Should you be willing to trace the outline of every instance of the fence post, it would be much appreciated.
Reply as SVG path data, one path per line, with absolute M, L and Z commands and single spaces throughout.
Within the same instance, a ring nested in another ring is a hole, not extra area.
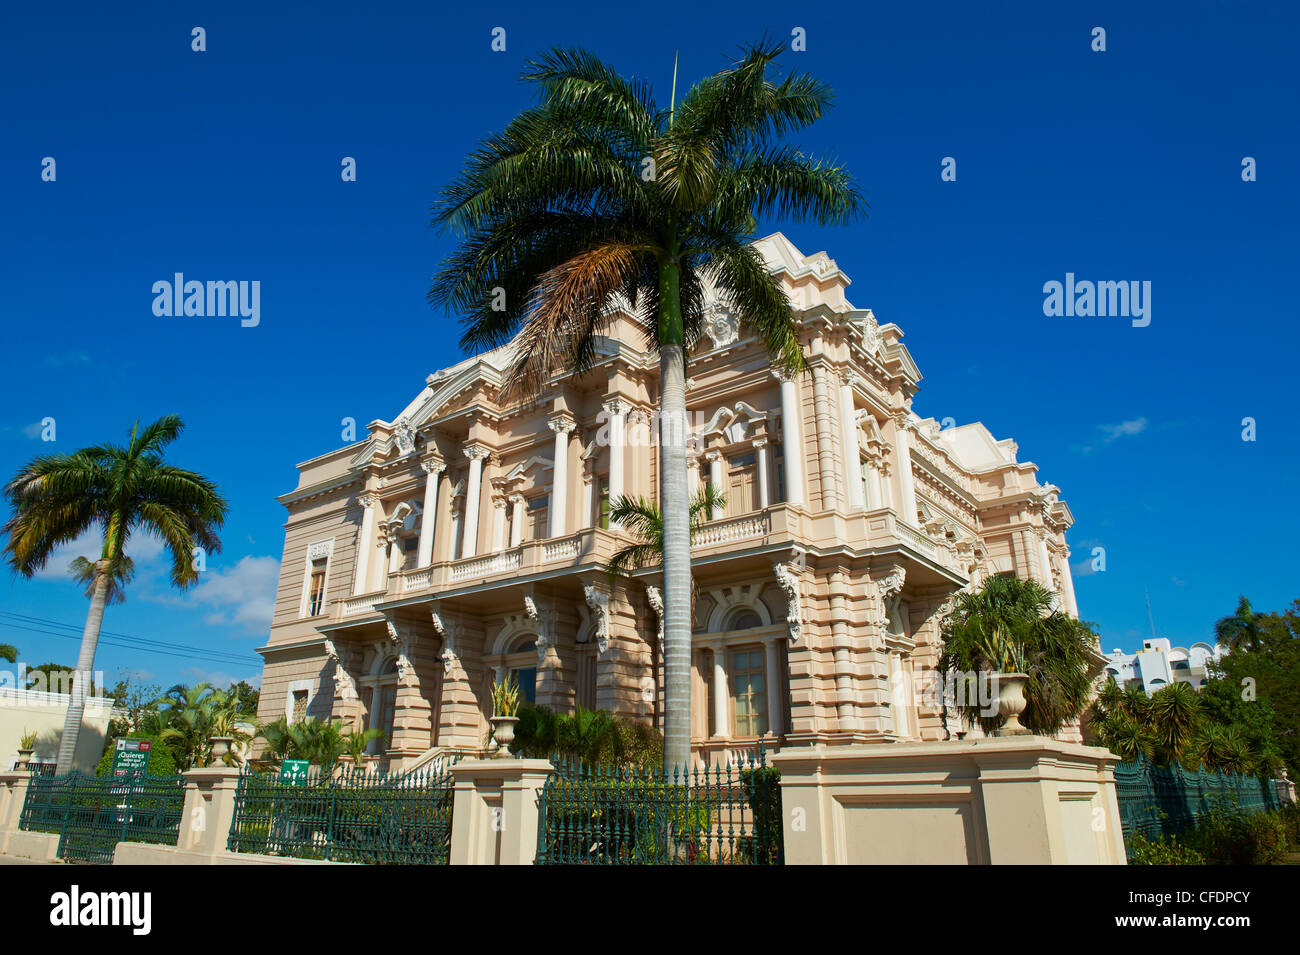
M 9 833 L 19 830 L 21 819 L 31 775 L 28 770 L 16 770 L 0 773 L 0 853 L 6 851 Z
M 216 768 L 194 769 L 185 772 L 186 789 L 177 847 L 184 851 L 212 857 L 225 853 L 235 810 L 236 797 L 240 772 L 238 768 L 221 766 Z
M 454 783 L 450 864 L 485 864 L 530 865 L 536 861 L 539 821 L 538 803 L 541 791 L 555 767 L 546 759 L 466 759 L 451 766 Z

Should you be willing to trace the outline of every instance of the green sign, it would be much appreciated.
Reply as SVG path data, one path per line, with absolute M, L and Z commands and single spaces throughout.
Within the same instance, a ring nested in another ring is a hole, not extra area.
M 124 777 L 132 775 L 142 775 L 146 772 L 152 741 L 145 739 L 120 739 L 116 741 L 111 771 L 112 777 Z
M 300 786 L 305 785 L 308 776 L 309 762 L 305 760 L 284 760 L 281 765 L 280 780 L 290 785 Z

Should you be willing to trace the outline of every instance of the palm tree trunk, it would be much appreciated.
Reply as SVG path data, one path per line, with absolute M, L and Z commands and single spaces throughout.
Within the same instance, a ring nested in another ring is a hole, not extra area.
M 661 396 L 660 488 L 664 531 L 663 558 L 665 586 L 665 637 L 664 641 L 665 697 L 665 768 L 686 770 L 689 766 L 691 711 L 691 629 L 690 622 L 691 588 L 687 473 L 685 451 L 686 422 L 684 353 L 680 344 L 660 348 Z
M 73 683 L 71 696 L 59 745 L 56 773 L 62 775 L 72 770 L 79 735 L 82 727 L 85 699 L 91 688 L 91 676 L 111 580 L 106 561 L 101 561 L 98 569 L 93 593 L 85 626 Z

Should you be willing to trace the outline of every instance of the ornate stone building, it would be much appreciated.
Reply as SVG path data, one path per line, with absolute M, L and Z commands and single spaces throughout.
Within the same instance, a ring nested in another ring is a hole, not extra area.
M 391 764 L 406 767 L 445 749 L 479 747 L 486 737 L 490 683 L 514 671 L 532 700 L 565 711 L 579 704 L 660 722 L 663 702 L 659 574 L 654 569 L 611 583 L 603 568 L 630 538 L 607 520 L 609 500 L 623 494 L 657 497 L 657 362 L 630 319 L 618 314 L 589 373 L 559 378 L 534 405 L 505 404 L 498 397 L 512 367 L 510 345 L 439 371 L 395 418 L 370 422 L 368 438 L 302 463 L 298 488 L 279 499 L 289 511 L 275 617 L 267 645 L 260 717 L 348 718 L 389 732 Z M 809 366 L 797 379 L 774 374 L 766 353 L 721 300 L 711 303 L 706 336 L 688 361 L 691 481 L 714 483 L 727 499 L 694 541 L 693 737 L 706 760 L 765 736 L 769 750 L 798 744 L 943 739 L 949 734 L 941 710 L 921 690 L 938 657 L 938 627 L 948 597 L 994 573 L 1034 577 L 1056 592 L 1064 610 L 1077 615 L 1065 536 L 1073 518 L 1055 486 L 1042 483 L 1010 439 L 997 440 L 979 423 L 945 428 L 911 411 L 921 375 L 897 328 L 847 301 L 848 278 L 824 251 L 807 257 L 778 233 L 756 243 L 796 308 Z

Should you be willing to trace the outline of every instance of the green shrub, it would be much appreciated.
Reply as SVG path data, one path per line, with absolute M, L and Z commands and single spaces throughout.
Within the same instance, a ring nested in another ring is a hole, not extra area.
M 1130 838 L 1132 853 L 1130 864 L 1135 865 L 1205 865 L 1207 860 L 1198 852 L 1187 845 L 1179 843 L 1177 835 L 1157 840 L 1149 839 L 1139 833 L 1134 833 Z
M 132 734 L 121 738 L 130 739 L 150 739 L 152 743 L 145 774 L 155 776 L 171 776 L 177 772 L 175 760 L 170 750 L 164 741 L 157 737 L 146 734 Z M 107 746 L 96 770 L 96 776 L 105 776 L 110 773 L 114 755 L 114 743 Z
M 1185 841 L 1205 857 L 1207 864 L 1228 865 L 1268 865 L 1280 863 L 1287 851 L 1287 834 L 1286 825 L 1279 811 L 1272 810 L 1247 814 L 1236 805 L 1234 799 L 1215 799 L 1210 809 L 1199 817 L 1196 824 L 1184 834 Z

